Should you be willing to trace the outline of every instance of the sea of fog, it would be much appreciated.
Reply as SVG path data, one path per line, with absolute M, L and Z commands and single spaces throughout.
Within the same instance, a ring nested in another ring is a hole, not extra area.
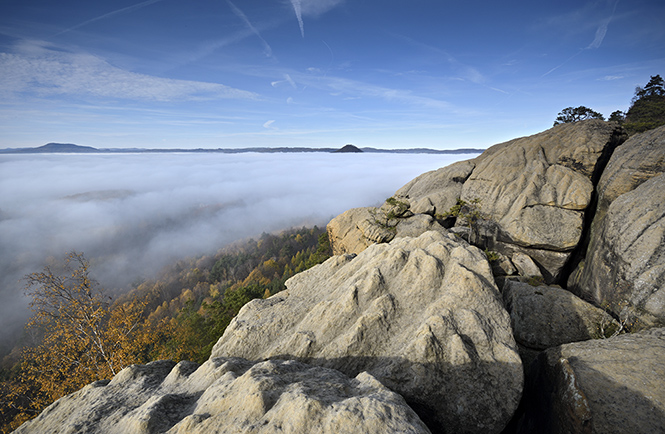
M 21 279 L 25 274 L 41 270 L 49 256 L 60 258 L 70 251 L 83 252 L 94 265 L 93 274 L 104 287 L 121 287 L 141 278 L 149 278 L 159 269 L 175 259 L 214 252 L 230 242 L 292 227 L 324 225 L 333 217 L 352 207 L 378 205 L 403 185 L 420 174 L 477 155 L 401 154 L 343 154 L 309 153 L 265 154 L 166 153 L 162 154 L 26 154 L 0 155 L 0 330 L 12 331 L 20 327 L 28 312 Z

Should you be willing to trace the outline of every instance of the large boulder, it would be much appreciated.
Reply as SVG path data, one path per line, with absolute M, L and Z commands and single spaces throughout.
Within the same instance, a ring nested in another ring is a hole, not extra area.
M 617 321 L 604 311 L 584 301 L 568 291 L 560 288 L 547 286 L 532 286 L 526 283 L 514 281 L 507 281 L 503 291 L 503 295 L 506 307 L 510 315 L 516 341 L 520 344 L 530 349 L 541 350 L 567 343 L 607 337 L 619 331 L 620 327 Z
M 549 349 L 541 353 L 535 363 L 531 366 L 524 397 L 525 411 L 519 424 L 519 433 L 542 433 L 546 434 L 589 433 L 607 434 L 640 433 L 648 434 L 665 432 L 665 328 L 641 333 L 620 335 L 616 337 L 568 344 Z
M 358 255 L 335 256 L 322 264 L 295 276 L 286 282 L 287 290 L 266 299 L 252 301 L 243 307 L 213 349 L 212 357 L 229 356 L 251 359 L 290 358 L 339 370 L 350 376 L 366 371 L 393 390 L 401 394 L 433 431 L 480 433 L 500 432 L 511 417 L 519 401 L 523 382 L 522 368 L 510 325 L 510 320 L 492 278 L 490 267 L 483 252 L 448 233 L 427 232 L 416 238 L 399 238 L 388 244 L 374 244 Z
M 589 246 L 584 260 L 579 264 L 569 280 L 568 287 L 577 294 L 609 309 L 626 322 L 636 327 L 647 327 L 665 323 L 665 126 L 633 137 L 617 149 L 600 180 L 598 208 L 592 224 Z
M 128 367 L 116 375 L 113 380 L 96 382 L 55 402 L 33 420 L 22 425 L 14 433 L 93 433 L 97 434 L 146 433 L 194 434 L 199 433 L 323 433 L 336 434 L 400 432 L 418 434 L 430 433 L 428 429 L 401 397 L 388 389 L 367 373 L 361 373 L 352 379 L 335 370 L 310 366 L 294 361 L 275 360 L 255 363 L 240 359 L 219 358 L 210 360 L 200 366 L 190 362 L 175 363 L 166 361 Z

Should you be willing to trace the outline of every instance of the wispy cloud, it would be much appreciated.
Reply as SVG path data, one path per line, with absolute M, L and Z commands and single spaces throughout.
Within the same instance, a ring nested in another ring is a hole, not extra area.
M 606 35 L 609 24 L 614 16 L 619 0 L 616 0 L 614 3 L 611 15 L 607 18 L 603 19 L 597 28 L 594 40 L 585 49 L 596 49 L 600 47 Z
M 418 107 L 442 109 L 451 109 L 451 105 L 448 102 L 429 97 L 417 95 L 408 90 L 391 88 L 375 85 L 370 83 L 337 77 L 320 77 L 313 81 L 311 77 L 304 75 L 298 79 L 305 82 L 309 86 L 321 89 L 326 91 L 333 95 L 349 98 L 369 97 L 382 99 L 383 101 L 403 103 Z
M 129 71 L 113 66 L 101 58 L 89 54 L 66 52 L 41 42 L 23 42 L 16 54 L 0 53 L 0 76 L 4 77 L 0 82 L 0 95 L 6 98 L 21 95 L 29 95 L 41 97 L 61 96 L 80 97 L 88 96 L 145 101 L 182 101 L 211 100 L 223 98 L 260 99 L 257 94 L 216 83 L 163 78 Z
M 621 75 L 608 75 L 598 79 L 600 81 L 612 81 L 622 79 L 625 77 Z
M 602 44 L 606 36 L 608 29 L 608 27 L 614 16 L 619 0 L 607 0 L 607 5 L 613 7 L 608 17 L 602 18 L 596 28 L 595 35 L 593 41 L 588 46 L 580 49 L 574 54 L 558 65 L 552 68 L 542 75 L 541 78 L 546 76 L 557 70 L 587 50 L 598 49 Z M 575 12 L 575 18 L 570 20 L 578 23 L 578 27 L 588 27 L 588 23 L 583 23 L 586 14 L 581 11 Z
M 298 89 L 297 85 L 290 75 L 290 74 L 286 73 L 285 75 L 284 73 L 284 80 L 279 80 L 273 81 L 271 82 L 271 86 L 276 87 L 283 83 L 287 83 L 294 89 Z
M 148 0 L 143 2 L 116 10 L 91 19 L 85 21 L 74 26 L 68 28 L 57 33 L 52 36 L 58 36 L 95 22 L 105 19 L 113 17 L 113 16 L 134 11 L 158 2 L 160 2 L 163 0 Z
M 234 3 L 229 0 L 227 2 L 236 16 L 238 16 L 245 24 L 259 39 L 262 43 L 264 47 L 264 52 L 267 57 L 272 57 L 272 49 L 270 46 L 261 35 L 258 29 L 252 24 L 244 13 Z
M 263 124 L 263 127 L 267 129 L 275 128 L 271 126 L 275 121 L 276 120 L 269 120 Z
M 298 22 L 302 37 L 304 38 L 304 26 L 303 15 L 318 16 L 332 9 L 343 2 L 345 0 L 290 0 Z

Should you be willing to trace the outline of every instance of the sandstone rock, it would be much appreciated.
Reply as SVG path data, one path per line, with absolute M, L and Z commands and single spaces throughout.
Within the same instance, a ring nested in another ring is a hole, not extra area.
M 395 195 L 399 197 L 407 198 L 416 203 L 425 199 L 429 201 L 434 208 L 433 212 L 441 214 L 447 211 L 456 204 L 457 200 L 460 196 L 463 184 L 470 175 L 475 166 L 474 160 L 467 160 L 454 163 L 443 168 L 423 174 L 414 179 L 398 190 Z M 414 214 L 419 211 L 413 210 Z M 427 210 L 426 215 L 431 213 Z
M 438 223 L 438 221 L 431 216 L 426 214 L 418 214 L 406 219 L 400 219 L 395 227 L 395 238 L 408 237 L 417 237 L 422 234 L 429 231 L 434 231 L 442 233 L 447 233 L 446 229 Z
M 665 174 L 651 179 L 630 192 L 625 193 L 612 202 L 602 223 L 595 228 L 587 257 L 576 277 L 577 285 L 572 285 L 585 296 L 593 299 L 599 305 L 604 305 L 621 317 L 629 321 L 636 319 L 644 326 L 665 322 Z
M 511 260 L 506 256 L 502 254 L 497 252 L 493 252 L 497 258 L 490 262 L 492 268 L 492 272 L 495 277 L 500 276 L 506 276 L 513 275 L 518 272 Z
M 546 286 L 540 286 L 534 287 L 526 283 L 507 281 L 503 291 L 504 302 L 511 318 L 515 338 L 518 343 L 531 349 L 541 350 L 567 343 L 612 336 L 614 332 L 619 330 L 619 324 L 607 313 L 584 301 L 564 289 Z
M 422 197 L 414 203 L 411 207 L 411 211 L 415 214 L 425 214 L 433 216 L 436 212 L 436 208 L 429 197 Z
M 532 277 L 541 278 L 543 277 L 538 267 L 531 258 L 531 257 L 525 254 L 518 252 L 514 252 L 511 258 L 512 262 L 515 266 L 521 276 L 528 277 Z
M 585 259 L 580 263 L 568 282 L 569 288 L 583 298 L 592 300 L 599 305 L 604 304 L 615 313 L 629 321 L 636 319 L 645 327 L 665 322 L 665 257 L 664 253 L 665 222 L 665 126 L 633 137 L 618 148 L 612 157 L 599 183 L 599 198 L 598 209 L 591 228 L 591 238 Z
M 616 149 L 602 175 L 598 184 L 599 200 L 595 218 L 602 219 L 613 201 L 621 195 L 634 189 L 644 182 L 665 172 L 665 126 L 634 136 Z
M 597 120 L 558 125 L 540 134 L 517 139 L 491 147 L 475 159 L 476 167 L 462 188 L 461 199 L 468 202 L 474 199 L 480 199 L 481 212 L 498 225 L 498 241 L 547 252 L 552 251 L 555 256 L 568 255 L 577 245 L 582 235 L 584 212 L 589 204 L 593 190 L 592 175 L 599 160 L 616 145 L 616 131 L 613 125 Z M 557 279 L 563 266 L 562 261 L 553 261 L 561 264 L 560 268 L 547 268 L 548 273 Z
M 657 329 L 646 333 L 626 334 L 611 338 L 567 344 L 544 351 L 532 366 L 524 398 L 526 410 L 520 424 L 520 433 L 645 433 L 665 432 L 665 329 Z
M 176 434 L 217 433 L 366 433 L 404 432 L 409 433 L 429 433 L 428 429 L 400 396 L 390 391 L 369 374 L 360 372 L 353 380 L 334 370 L 310 366 L 294 361 L 273 360 L 254 364 L 243 359 L 219 358 L 211 359 L 199 367 L 191 362 L 156 362 L 142 366 L 132 366 L 122 371 L 110 382 L 97 382 L 57 401 L 35 419 L 22 425 L 15 433 L 164 433 Z
M 427 214 L 414 214 L 408 207 L 408 202 L 404 202 L 407 207 L 392 206 L 384 204 L 379 208 L 372 207 L 352 209 L 336 217 L 328 224 L 327 228 L 334 255 L 338 255 L 351 253 L 356 254 L 361 252 L 369 246 L 376 243 L 386 243 L 397 237 L 416 237 L 428 231 L 446 232 L 445 228 L 433 217 Z
M 391 229 L 385 225 L 380 225 L 376 220 L 376 214 L 379 209 L 372 207 L 356 208 L 347 211 L 331 220 L 327 225 L 327 229 L 332 248 L 333 254 L 338 255 L 350 253 L 359 253 L 372 244 L 377 243 L 387 242 L 393 239 L 395 235 L 394 229 Z
M 556 281 L 560 274 L 553 276 L 550 272 L 560 273 L 566 264 L 571 254 L 570 252 L 555 252 L 550 250 L 529 248 L 519 246 L 507 243 L 498 242 L 494 244 L 494 249 L 510 257 L 516 253 L 524 254 L 531 258 L 533 262 L 540 265 L 539 270 L 544 279 L 544 282 L 550 284 Z
M 295 276 L 286 282 L 287 290 L 265 300 L 255 300 L 244 306 L 212 350 L 214 356 L 236 356 L 250 359 L 291 358 L 337 369 L 351 376 L 367 371 L 388 387 L 401 394 L 431 428 L 454 432 L 500 432 L 514 412 L 521 393 L 522 370 L 508 316 L 492 277 L 489 265 L 483 252 L 447 233 L 427 232 L 417 238 L 399 238 L 388 244 L 374 244 L 356 256 L 335 256 L 322 264 Z

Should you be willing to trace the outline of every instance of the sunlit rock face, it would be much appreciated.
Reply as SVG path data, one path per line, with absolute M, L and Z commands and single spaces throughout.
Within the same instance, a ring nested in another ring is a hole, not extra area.
M 617 316 L 639 327 L 647 327 L 665 323 L 665 126 L 634 136 L 616 150 L 600 180 L 598 188 L 598 209 L 591 227 L 590 243 L 584 260 L 577 266 L 568 283 L 570 289 L 581 296 L 609 309 Z
M 15 433 L 94 433 L 98 434 L 151 433 L 187 434 L 206 433 L 254 433 L 258 434 L 281 433 L 307 434 L 314 433 L 380 433 L 391 432 L 426 434 L 430 432 L 401 396 L 389 390 L 369 374 L 361 373 L 352 379 L 335 370 L 306 365 L 295 361 L 275 360 L 257 363 L 231 358 L 217 358 L 200 365 L 188 362 L 175 363 L 166 361 L 128 367 L 116 375 L 113 380 L 94 383 L 57 401 L 35 419 L 22 425 Z
M 460 162 L 442 169 L 422 175 L 406 185 L 395 194 L 395 198 L 408 205 L 407 213 L 392 222 L 384 214 L 374 212 L 376 218 L 351 219 L 347 216 L 334 219 L 328 228 L 335 251 L 359 253 L 364 246 L 383 240 L 368 235 L 367 221 L 377 226 L 394 227 L 393 233 L 399 237 L 399 226 L 418 211 L 433 214 L 442 224 L 444 215 L 460 199 L 468 203 L 476 201 L 476 207 L 483 217 L 479 223 L 481 237 L 487 246 L 508 255 L 518 252 L 527 254 L 540 266 L 547 281 L 555 281 L 560 278 L 565 264 L 582 237 L 585 213 L 591 201 L 598 172 L 607 161 L 612 151 L 624 138 L 615 125 L 598 120 L 590 120 L 576 123 L 562 124 L 544 132 L 493 146 L 474 160 Z M 456 225 L 463 227 L 469 223 L 464 219 L 457 219 Z M 433 207 L 422 206 L 425 198 Z
M 416 238 L 398 238 L 388 244 L 374 244 L 359 254 L 337 256 L 287 281 L 287 290 L 265 300 L 253 300 L 242 309 L 213 349 L 212 357 L 229 356 L 251 359 L 291 358 L 339 370 L 352 377 L 366 371 L 386 386 L 402 395 L 432 429 L 448 432 L 489 433 L 502 431 L 516 408 L 521 394 L 523 380 L 522 367 L 507 314 L 483 252 L 451 234 L 429 231 Z

